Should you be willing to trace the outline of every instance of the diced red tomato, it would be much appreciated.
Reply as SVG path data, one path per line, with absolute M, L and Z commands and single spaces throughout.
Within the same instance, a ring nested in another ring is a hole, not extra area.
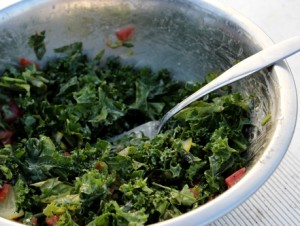
M 39 68 L 39 64 L 35 63 L 34 63 L 26 58 L 22 57 L 21 59 L 20 57 L 19 64 L 22 68 L 23 66 L 23 68 L 33 64 L 35 64 L 36 68 Z
M 189 189 L 193 194 L 195 198 L 198 198 L 200 194 L 200 188 L 197 186 L 195 186 Z
M 11 102 L 9 104 L 9 109 L 11 113 L 9 114 L 4 115 L 4 121 L 8 123 L 12 123 L 16 121 L 16 120 L 22 116 L 22 110 L 15 104 L 17 103 Z
M 127 41 L 131 38 L 136 26 L 132 25 L 128 25 L 130 26 L 123 27 L 116 31 L 115 33 L 118 39 L 122 41 Z
M 70 157 L 71 155 L 71 153 L 67 151 L 65 151 L 64 154 L 65 157 Z
M 39 225 L 38 222 L 38 218 L 34 216 L 33 216 L 31 220 L 31 225 L 38 226 Z
M 59 216 L 55 215 L 51 217 L 47 217 L 46 220 L 46 224 L 49 226 L 56 226 L 58 219 L 59 221 Z
M 246 171 L 246 169 L 247 168 L 243 167 L 232 174 L 225 179 L 225 182 L 228 188 L 232 187 L 235 184 L 243 177 Z
M 0 141 L 3 145 L 10 144 L 12 140 L 12 137 L 14 133 L 12 130 L 3 130 L 1 131 L 0 132 Z
M 101 171 L 102 170 L 102 166 L 101 162 L 97 162 L 95 167 L 96 167 L 97 170 Z
M 0 189 L 0 201 L 3 201 L 6 197 L 7 196 L 11 185 L 9 184 L 4 183 L 2 186 L 2 189 Z
M 97 163 L 96 161 L 95 167 L 97 170 L 101 171 L 105 171 L 109 168 L 108 167 L 106 163 L 102 161 L 98 161 Z
M 19 64 L 21 67 L 25 67 L 33 64 L 31 61 L 25 58 L 20 58 L 19 63 Z

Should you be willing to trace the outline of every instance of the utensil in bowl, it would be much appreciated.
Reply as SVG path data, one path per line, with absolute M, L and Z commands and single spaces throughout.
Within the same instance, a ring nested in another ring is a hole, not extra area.
M 254 24 L 235 11 L 216 0 L 89 0 L 26 0 L 0 12 L 0 51 L 1 55 L 0 70 L 5 68 L 5 64 L 17 62 L 20 57 L 35 59 L 32 49 L 28 47 L 28 37 L 38 31 L 45 30 L 47 51 L 41 65 L 45 64 L 54 54 L 51 49 L 78 41 L 82 41 L 88 56 L 93 57 L 100 49 L 105 49 L 106 56 L 118 56 L 124 63 L 133 64 L 137 67 L 148 65 L 155 70 L 163 68 L 170 69 L 175 79 L 182 80 L 199 81 L 210 71 L 224 71 L 235 63 L 273 44 L 269 37 Z M 293 77 L 285 61 L 281 61 L 270 69 L 265 69 L 233 84 L 234 89 L 240 91 L 244 95 L 254 95 L 253 105 L 255 110 L 251 113 L 252 122 L 256 128 L 251 134 L 250 138 L 251 144 L 249 152 L 252 157 L 248 164 L 248 171 L 244 178 L 233 187 L 214 199 L 198 208 L 180 216 L 157 224 L 161 226 L 172 225 L 205 225 L 228 212 L 243 202 L 259 188 L 272 174 L 279 164 L 287 150 L 294 131 L 297 115 L 297 97 Z M 126 48 L 111 49 L 106 46 L 106 41 L 115 30 L 129 24 L 135 24 L 136 28 L 133 39 L 134 46 L 130 51 Z M 263 119 L 268 113 L 272 113 L 272 119 L 264 126 L 260 125 Z M 16 226 L 18 223 L 0 218 L 0 224 Z
M 151 139 L 157 134 L 158 134 L 166 122 L 173 116 L 181 110 L 193 102 L 206 95 L 224 86 L 232 83 L 243 78 L 252 74 L 265 67 L 267 67 L 298 52 L 300 49 L 300 36 L 299 36 L 281 42 L 275 45 L 265 49 L 249 57 L 238 63 L 223 73 L 215 79 L 179 103 L 166 113 L 160 120 L 152 121 L 145 123 L 134 128 L 129 131 L 123 133 L 116 136 L 111 139 L 113 141 L 117 140 L 124 136 L 124 135 L 134 133 L 138 135 L 143 134 Z

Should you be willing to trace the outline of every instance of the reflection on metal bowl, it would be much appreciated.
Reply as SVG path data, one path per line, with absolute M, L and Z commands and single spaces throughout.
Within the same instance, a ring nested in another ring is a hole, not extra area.
M 169 68 L 176 79 L 196 81 L 201 80 L 206 73 L 212 71 L 224 71 L 236 62 L 272 44 L 271 40 L 255 25 L 231 9 L 213 0 L 88 0 L 30 0 L 19 3 L 0 12 L 0 70 L 7 64 L 14 64 L 20 56 L 35 57 L 32 51 L 27 44 L 28 37 L 38 30 L 46 30 L 47 36 L 47 52 L 41 64 L 45 63 L 53 54 L 51 49 L 77 41 L 82 41 L 88 55 L 93 56 L 101 49 L 106 49 L 107 55 L 118 55 L 124 62 L 140 66 L 148 65 L 155 70 L 162 68 Z M 296 120 L 297 105 L 295 85 L 287 64 L 283 61 L 271 68 L 266 69 L 249 78 L 234 84 L 234 88 L 241 91 L 245 95 L 254 95 L 254 110 L 251 116 L 255 129 L 252 133 L 249 160 L 249 169 L 246 175 L 238 184 L 206 204 L 178 217 L 156 224 L 159 225 L 204 225 L 227 213 L 244 201 L 252 194 L 266 181 L 276 168 L 287 150 L 292 137 Z M 128 50 L 121 48 L 112 49 L 106 47 L 106 41 L 115 29 L 130 24 L 137 24 L 134 40 L 134 54 L 128 54 Z M 262 120 L 268 113 L 272 114 L 271 121 L 265 126 L 261 125 Z M 17 223 L 0 218 L 0 225 L 17 225 Z

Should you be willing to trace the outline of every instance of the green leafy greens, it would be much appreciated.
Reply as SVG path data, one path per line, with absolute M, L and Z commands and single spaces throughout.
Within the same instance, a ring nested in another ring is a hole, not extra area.
M 112 144 L 106 139 L 148 121 L 157 119 L 177 103 L 218 75 L 213 73 L 208 75 L 205 82 L 183 83 L 172 80 L 168 70 L 153 72 L 149 67 L 137 68 L 130 65 L 121 64 L 118 58 L 109 58 L 104 62 L 101 58 L 105 52 L 101 51 L 92 61 L 82 52 L 82 43 L 78 42 L 55 50 L 57 57 L 51 59 L 42 71 L 33 64 L 22 68 L 8 68 L 0 78 L 0 101 L 2 106 L 12 101 L 22 110 L 22 116 L 13 122 L 6 122 L 3 111 L 0 120 L 1 130 L 14 131 L 13 143 L 3 145 L 0 150 L 0 180 L 4 183 L 12 184 L 16 193 L 16 202 L 19 210 L 24 210 L 23 223 L 29 224 L 28 219 L 37 218 L 40 225 L 44 225 L 47 218 L 58 217 L 57 225 L 143 225 L 165 220 L 177 216 L 201 205 L 226 190 L 224 178 L 245 165 L 245 157 L 248 144 L 246 129 L 250 126 L 249 115 L 249 101 L 228 87 L 217 93 L 210 94 L 179 112 L 167 125 L 165 130 L 150 140 L 145 137 L 138 138 L 133 135 L 127 136 Z M 30 42 L 41 58 L 45 51 L 43 34 L 31 38 Z
M 36 56 L 39 60 L 41 60 L 46 52 L 45 39 L 46 35 L 45 37 L 46 32 L 44 31 L 40 31 L 42 32 L 37 32 L 29 38 L 28 43 L 31 48 L 33 48 L 34 52 L 35 52 Z

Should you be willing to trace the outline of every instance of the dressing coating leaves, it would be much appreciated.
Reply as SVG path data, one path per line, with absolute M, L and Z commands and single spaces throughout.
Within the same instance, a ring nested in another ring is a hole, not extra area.
M 6 106 L 12 99 L 22 111 L 22 116 L 13 123 L 8 123 L 1 113 L 0 122 L 1 129 L 14 131 L 13 142 L 0 148 L 0 181 L 14 185 L 18 208 L 25 211 L 23 222 L 37 215 L 40 223 L 51 217 L 58 218 L 57 225 L 144 225 L 166 220 L 198 207 L 226 190 L 224 178 L 245 165 L 245 158 L 248 145 L 247 130 L 251 124 L 249 117 L 250 108 L 249 100 L 234 92 L 228 87 L 217 93 L 213 93 L 187 107 L 171 119 L 162 132 L 150 140 L 145 137 L 126 136 L 112 144 L 106 139 L 150 120 L 157 120 L 177 103 L 217 76 L 214 72 L 208 75 L 205 82 L 182 83 L 172 80 L 170 72 L 165 69 L 155 72 L 148 67 L 136 68 L 131 65 L 122 64 L 118 58 L 109 58 L 105 61 L 100 58 L 105 54 L 102 50 L 94 59 L 90 59 L 82 52 L 82 43 L 78 42 L 55 49 L 56 56 L 49 61 L 42 71 L 33 64 L 20 69 L 8 68 L 0 78 L 1 104 Z M 42 56 L 44 46 L 38 43 L 36 51 Z

